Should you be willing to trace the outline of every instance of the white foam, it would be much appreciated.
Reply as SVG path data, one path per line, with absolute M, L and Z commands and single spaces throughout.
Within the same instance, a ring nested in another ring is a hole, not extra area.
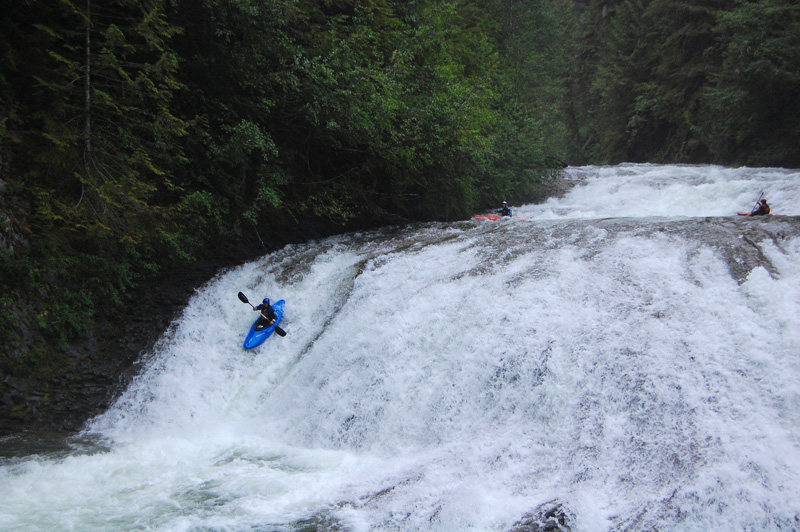
M 576 185 L 562 198 L 552 198 L 539 205 L 526 205 L 515 210 L 515 215 L 537 219 L 588 219 L 622 217 L 690 217 L 733 216 L 739 211 L 749 212 L 763 193 L 775 214 L 800 215 L 800 193 L 795 184 L 800 178 L 800 171 L 784 169 L 737 169 L 713 166 L 628 164 L 619 166 L 597 167 L 575 167 L 567 169 L 565 177 Z

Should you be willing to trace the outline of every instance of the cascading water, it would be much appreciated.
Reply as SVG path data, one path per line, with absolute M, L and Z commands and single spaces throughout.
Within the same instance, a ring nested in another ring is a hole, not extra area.
M 0 465 L 0 530 L 312 531 L 510 531 L 523 519 L 556 519 L 565 531 L 697 530 L 800 530 L 800 201 L 800 172 L 776 169 L 732 169 L 704 166 L 623 165 L 567 169 L 565 178 L 574 185 L 563 197 L 517 208 L 512 219 L 422 225 L 349 235 L 293 246 L 218 275 L 203 287 L 142 363 L 142 371 L 110 411 L 91 421 L 85 433 L 103 444 L 75 447 L 72 452 L 5 458 Z M 240 346 L 255 314 L 235 296 L 241 290 L 251 298 L 286 298 L 285 338 L 274 336 L 253 352 Z M 749 210 L 762 189 L 779 217 L 735 217 L 736 210 Z

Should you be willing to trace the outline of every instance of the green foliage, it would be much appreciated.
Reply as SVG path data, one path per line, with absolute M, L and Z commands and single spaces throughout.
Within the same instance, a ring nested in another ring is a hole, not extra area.
M 521 2 L 510 0 L 331 1 L 295 0 L 151 0 L 92 2 L 13 3 L 0 23 L 0 117 L 0 156 L 18 202 L 17 222 L 29 229 L 32 247 L 0 262 L 4 277 L 26 288 L 43 332 L 55 344 L 89 334 L 102 310 L 124 305 L 130 290 L 159 272 L 214 250 L 216 244 L 248 227 L 265 234 L 305 221 L 325 221 L 341 229 L 375 221 L 371 213 L 380 212 L 412 219 L 458 219 L 500 200 L 519 201 L 534 197 L 553 162 L 566 157 L 567 133 L 558 116 L 568 54 L 569 0 Z
M 75 251 L 67 242 L 51 233 L 40 238 L 27 252 L 21 252 L 14 255 L 0 254 L 0 289 L 3 295 L 3 308 L 0 312 L 0 321 L 12 319 L 4 307 L 13 300 L 32 301 L 38 310 L 36 320 L 42 332 L 60 345 L 65 345 L 75 339 L 86 335 L 91 329 L 94 317 L 100 308 L 113 308 L 124 303 L 126 294 L 140 276 L 135 270 L 141 267 L 128 259 Z M 6 334 L 6 340 L 10 327 L 2 327 Z
M 494 12 L 469 2 L 424 2 L 401 6 L 386 1 L 328 7 L 323 14 L 317 5 L 305 7 L 301 17 L 313 37 L 301 42 L 300 77 L 311 82 L 299 88 L 302 104 L 280 136 L 274 135 L 280 158 L 294 177 L 295 191 L 314 199 L 300 204 L 344 221 L 365 204 L 375 204 L 384 210 L 416 218 L 458 218 L 469 214 L 478 204 L 482 187 L 505 186 L 492 164 L 498 160 L 494 152 L 508 148 L 497 144 L 500 132 L 530 121 L 520 115 L 518 101 L 531 96 L 523 93 L 535 85 L 534 81 L 507 99 L 498 90 L 504 74 L 500 48 L 494 39 Z M 510 164 L 521 164 L 512 171 L 515 180 L 539 179 L 531 170 L 545 164 L 519 156 L 502 159 Z M 540 145 L 553 137 L 538 132 L 533 143 Z M 530 109 L 530 115 L 541 113 L 545 105 Z M 508 187 L 520 194 L 526 187 Z
M 714 31 L 722 52 L 723 59 L 714 83 L 707 88 L 711 121 L 706 127 L 712 132 L 711 143 L 714 150 L 730 160 L 752 165 L 776 165 L 797 166 L 800 162 L 797 147 L 800 140 L 800 45 L 800 3 L 787 1 L 771 0 L 755 3 L 736 0 L 730 8 L 719 13 Z
M 497 3 L 492 9 L 493 19 L 499 22 L 494 28 L 493 33 L 499 45 L 498 64 L 493 85 L 497 94 L 496 109 L 497 117 L 494 123 L 492 139 L 493 144 L 482 163 L 485 170 L 479 186 L 479 204 L 483 206 L 496 206 L 501 200 L 536 199 L 542 193 L 544 183 L 552 168 L 563 166 L 570 140 L 564 122 L 564 81 L 569 73 L 569 58 L 573 53 L 572 41 L 568 37 L 571 30 L 571 1 L 537 1 L 521 3 L 509 1 Z
M 31 276 L 31 266 L 25 257 L 18 259 L 9 253 L 0 253 L 0 286 L 4 295 L 12 294 L 26 287 Z
M 11 339 L 11 332 L 14 319 L 8 309 L 21 292 L 27 288 L 30 277 L 30 266 L 25 260 L 17 260 L 8 253 L 0 253 L 0 350 L 5 350 Z
M 573 71 L 580 74 L 570 83 L 570 99 L 575 120 L 571 125 L 582 146 L 579 161 L 603 162 L 636 161 L 708 162 L 734 164 L 798 166 L 800 155 L 796 147 L 800 138 L 798 97 L 800 93 L 800 4 L 787 0 L 701 0 L 689 3 L 682 0 L 594 0 L 583 11 L 578 30 L 580 39 Z

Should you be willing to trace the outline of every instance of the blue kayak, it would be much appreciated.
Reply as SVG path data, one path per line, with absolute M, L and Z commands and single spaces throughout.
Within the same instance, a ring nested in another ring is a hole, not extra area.
M 255 320 L 245 340 L 244 345 L 244 349 L 251 349 L 260 345 L 268 338 L 272 335 L 275 330 L 275 326 L 279 324 L 282 318 L 284 311 L 285 300 L 280 300 L 271 306 L 278 317 L 274 325 L 261 329 L 257 328 L 260 318 Z

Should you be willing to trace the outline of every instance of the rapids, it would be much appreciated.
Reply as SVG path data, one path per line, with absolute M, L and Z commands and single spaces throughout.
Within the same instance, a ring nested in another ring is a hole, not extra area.
M 734 169 L 712 166 L 622 165 L 566 169 L 564 177 L 572 186 L 562 197 L 514 208 L 514 219 L 423 224 L 341 236 L 286 248 L 218 275 L 203 286 L 140 365 L 140 373 L 111 409 L 93 420 L 66 451 L 17 454 L 0 459 L 0 530 L 207 531 L 509 531 L 526 516 L 542 520 L 545 513 L 558 514 L 563 531 L 718 530 L 800 530 L 800 171 L 777 169 Z M 255 313 L 235 297 L 241 290 L 252 300 L 286 298 L 285 337 L 274 336 L 252 352 L 241 347 Z M 736 217 L 737 210 L 749 210 L 762 190 L 779 217 Z

